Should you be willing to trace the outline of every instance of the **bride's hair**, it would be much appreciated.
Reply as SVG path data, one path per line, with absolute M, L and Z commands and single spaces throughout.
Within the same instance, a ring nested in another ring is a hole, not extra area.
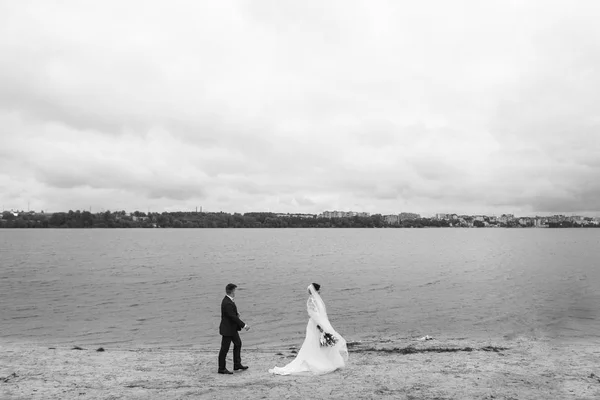
M 317 292 L 319 292 L 320 288 L 320 285 L 317 283 L 312 283 L 312 284 Z

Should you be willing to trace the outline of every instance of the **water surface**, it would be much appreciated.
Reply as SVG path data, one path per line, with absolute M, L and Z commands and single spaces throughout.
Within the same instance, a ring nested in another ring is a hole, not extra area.
M 239 285 L 236 301 L 243 320 L 253 327 L 242 335 L 245 346 L 301 344 L 307 319 L 305 307 L 306 287 L 312 282 L 319 282 L 332 324 L 347 340 L 406 337 L 424 335 L 454 337 L 500 338 L 520 335 L 600 342 L 600 271 L 598 267 L 600 230 L 584 229 L 255 229 L 21 230 L 0 230 L 0 341 L 7 343 L 31 342 L 60 345 L 99 345 L 130 348 L 140 346 L 219 346 L 218 326 L 224 287 L 229 281 Z

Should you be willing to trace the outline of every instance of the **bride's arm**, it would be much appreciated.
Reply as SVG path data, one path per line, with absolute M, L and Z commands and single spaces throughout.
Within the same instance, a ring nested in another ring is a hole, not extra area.
M 312 297 L 314 296 L 309 296 L 307 300 L 307 311 L 309 314 L 318 312 L 318 307 L 314 298 Z
M 309 296 L 308 300 L 307 301 L 307 310 L 309 317 L 316 321 L 320 320 L 320 311 L 318 305 L 313 296 Z
M 327 316 L 322 307 L 320 307 L 319 302 L 311 295 L 307 301 L 307 311 L 310 318 L 319 326 L 324 329 L 330 325 L 327 320 Z

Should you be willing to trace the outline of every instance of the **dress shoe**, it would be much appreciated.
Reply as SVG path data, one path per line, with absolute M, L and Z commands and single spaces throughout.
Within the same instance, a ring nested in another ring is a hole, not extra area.
M 226 369 L 222 369 L 224 370 L 218 370 L 218 373 L 221 374 L 232 374 L 234 373 Z
M 239 364 L 241 365 L 234 366 L 234 370 L 244 370 L 248 369 L 248 366 L 246 366 Z

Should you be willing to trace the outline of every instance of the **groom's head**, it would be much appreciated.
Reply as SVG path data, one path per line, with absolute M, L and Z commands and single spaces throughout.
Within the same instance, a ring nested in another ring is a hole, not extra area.
M 226 290 L 226 294 L 232 297 L 232 298 L 235 297 L 235 290 L 237 287 L 238 286 L 232 283 L 228 283 L 230 284 L 227 284 L 225 290 Z

